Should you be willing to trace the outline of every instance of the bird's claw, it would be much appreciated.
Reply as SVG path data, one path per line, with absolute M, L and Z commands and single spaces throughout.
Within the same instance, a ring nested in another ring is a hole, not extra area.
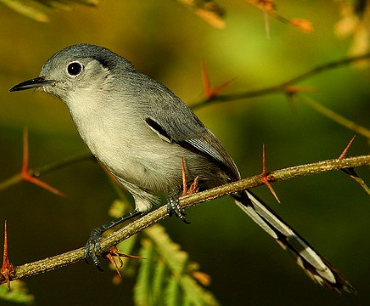
M 177 195 L 173 194 L 169 195 L 169 196 L 167 200 L 167 209 L 169 216 L 175 215 L 186 224 L 190 224 L 190 222 L 186 220 L 186 214 L 183 208 L 180 206 L 179 201 L 178 193 L 175 194 Z

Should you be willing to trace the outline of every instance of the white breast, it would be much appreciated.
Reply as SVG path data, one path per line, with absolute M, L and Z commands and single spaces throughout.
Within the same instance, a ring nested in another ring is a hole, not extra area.
M 167 142 L 161 139 L 148 127 L 143 118 L 137 113 L 138 109 L 131 103 L 124 103 L 113 101 L 105 96 L 99 97 L 99 93 L 95 92 L 93 96 L 87 91 L 83 93 L 81 91 L 76 95 L 71 94 L 67 102 L 74 121 L 81 136 L 94 155 L 110 170 L 118 177 L 141 188 L 155 192 L 168 192 L 170 188 L 179 185 L 181 180 L 181 157 L 190 153 L 178 146 Z M 162 172 L 166 175 L 157 175 Z

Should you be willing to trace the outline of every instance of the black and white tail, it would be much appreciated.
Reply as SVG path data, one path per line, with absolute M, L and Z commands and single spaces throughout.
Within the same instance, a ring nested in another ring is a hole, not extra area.
M 352 292 L 356 291 L 346 279 L 340 274 L 338 270 L 319 254 L 299 235 L 288 225 L 282 220 L 268 207 L 257 197 L 249 191 L 245 191 L 237 195 L 233 195 L 236 204 L 255 222 L 278 242 L 285 250 L 289 250 L 295 258 L 297 263 L 306 273 L 313 280 L 323 286 L 339 292 L 343 291 Z

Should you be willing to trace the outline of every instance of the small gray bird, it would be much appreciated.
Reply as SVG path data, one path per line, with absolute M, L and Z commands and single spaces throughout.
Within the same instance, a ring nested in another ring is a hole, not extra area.
M 135 211 L 93 230 L 85 248 L 85 258 L 91 258 L 99 268 L 99 261 L 95 252 L 103 253 L 99 241 L 103 232 L 128 219 L 145 214 L 158 199 L 156 195 L 160 193 L 168 194 L 167 206 L 169 214 L 175 214 L 186 223 L 185 214 L 178 203 L 179 192 L 182 180 L 181 159 L 184 160 L 187 179 L 191 182 L 197 177 L 200 190 L 239 180 L 241 176 L 233 160 L 213 133 L 203 124 L 183 101 L 162 84 L 136 71 L 129 61 L 105 48 L 88 44 L 78 44 L 66 48 L 53 55 L 43 66 L 39 77 L 20 83 L 9 90 L 16 91 L 35 88 L 59 97 L 67 106 L 82 138 L 94 155 L 117 179 L 133 196 L 135 203 Z M 338 271 L 265 204 L 252 193 L 247 190 L 231 196 L 239 207 L 282 246 L 294 255 L 299 266 L 315 281 L 324 286 L 337 291 L 354 291 L 353 287 L 341 275 Z

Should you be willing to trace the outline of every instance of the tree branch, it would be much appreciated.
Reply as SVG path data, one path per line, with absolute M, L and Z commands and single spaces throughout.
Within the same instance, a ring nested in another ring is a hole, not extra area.
M 366 53 L 361 55 L 351 57 L 347 57 L 334 61 L 323 64 L 316 67 L 281 83 L 270 87 L 266 87 L 258 90 L 254 90 L 237 93 L 223 94 L 216 94 L 209 97 L 190 106 L 193 110 L 204 106 L 213 103 L 218 103 L 242 99 L 252 98 L 266 95 L 274 93 L 287 93 L 288 87 L 291 85 L 325 71 L 343 66 L 357 62 L 362 60 L 366 60 L 370 59 L 370 53 Z
M 245 99 L 275 93 L 288 93 L 287 88 L 291 85 L 298 82 L 327 70 L 339 67 L 370 58 L 370 53 L 357 56 L 344 58 L 318 66 L 299 75 L 274 86 L 268 87 L 259 90 L 240 92 L 242 93 L 217 94 L 193 105 L 192 108 L 198 108 L 216 102 L 223 102 L 241 99 Z M 349 158 L 328 160 L 311 164 L 292 167 L 271 172 L 268 176 L 270 181 L 281 181 L 297 177 L 332 171 L 354 168 L 366 165 L 370 166 L 370 155 L 366 155 Z M 13 280 L 23 278 L 53 270 L 74 263 L 83 259 L 83 255 L 84 247 L 79 249 L 64 253 L 59 255 L 16 267 L 12 276 Z M 243 180 L 180 198 L 180 203 L 184 208 L 189 207 L 245 189 L 253 188 L 264 184 L 261 174 Z M 141 231 L 155 223 L 160 221 L 168 216 L 166 207 L 162 206 L 154 211 L 129 224 L 101 241 L 101 246 L 106 250 L 124 240 Z M 84 154 L 64 160 L 35 169 L 29 171 L 30 175 L 39 176 L 46 173 L 85 159 L 93 158 L 91 154 Z M 12 185 L 19 183 L 22 179 L 21 174 L 17 174 L 0 183 L 0 190 L 5 189 Z M 0 273 L 0 283 L 6 281 Z
M 32 169 L 28 171 L 29 176 L 36 177 L 55 171 L 73 164 L 81 162 L 87 160 L 96 160 L 92 153 L 88 152 L 73 156 L 62 159 L 56 162 L 50 163 L 40 167 Z M 0 182 L 0 191 L 4 190 L 23 181 L 23 177 L 21 171 L 4 180 Z
M 269 180 L 274 182 L 281 181 L 297 177 L 305 176 L 332 171 L 344 170 L 362 166 L 370 166 L 370 155 L 364 155 L 355 157 L 334 159 L 303 165 L 288 168 L 271 172 L 268 176 Z M 12 280 L 23 278 L 53 270 L 68 265 L 72 264 L 83 259 L 84 247 L 71 251 L 52 257 L 47 258 L 34 262 L 15 267 L 14 274 L 10 276 Z M 206 201 L 221 197 L 239 191 L 263 185 L 263 178 L 260 174 L 252 177 L 201 192 L 186 196 L 180 198 L 180 203 L 183 208 L 194 206 Z M 160 221 L 168 216 L 167 209 L 165 205 L 130 223 L 126 226 L 106 237 L 101 240 L 101 245 L 104 250 L 108 250 L 111 247 L 141 231 L 155 223 Z M 0 273 L 0 284 L 6 280 Z

